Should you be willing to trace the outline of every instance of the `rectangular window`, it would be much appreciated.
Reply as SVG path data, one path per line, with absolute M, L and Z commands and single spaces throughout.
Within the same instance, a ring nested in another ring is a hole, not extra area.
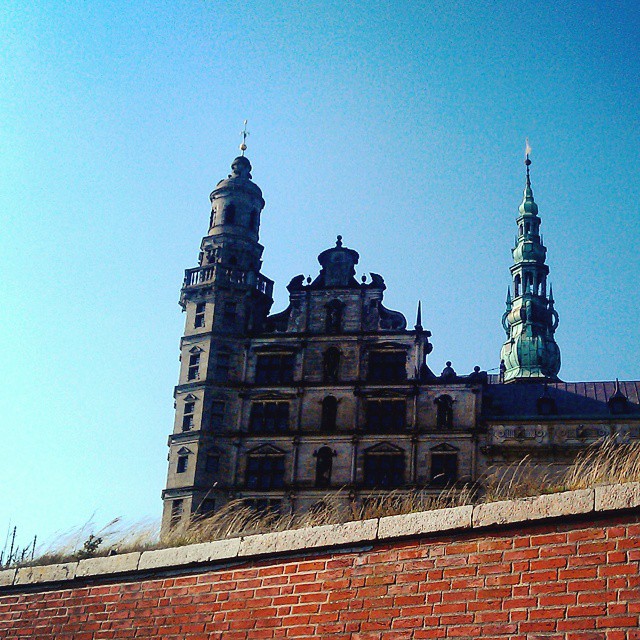
M 255 382 L 258 384 L 285 384 L 293 381 L 294 354 L 265 354 L 257 356 Z
M 177 459 L 177 465 L 176 469 L 177 473 L 182 473 L 186 472 L 188 465 L 188 456 L 186 455 L 180 455 Z
M 431 472 L 430 476 L 432 484 L 436 486 L 443 486 L 450 485 L 456 482 L 457 478 L 457 454 L 453 453 L 439 453 L 433 452 L 431 455 Z
M 200 328 L 205 326 L 205 317 L 206 303 L 197 303 L 196 308 L 194 323 L 195 328 Z
M 198 379 L 199 375 L 200 357 L 200 352 L 195 354 L 191 354 L 189 358 L 188 373 L 187 380 L 193 380 Z
M 218 454 L 210 453 L 206 455 L 205 467 L 205 471 L 212 476 L 214 481 L 218 478 L 220 462 L 220 458 Z
M 214 377 L 215 381 L 220 382 L 224 382 L 228 380 L 229 375 L 230 363 L 231 355 L 227 353 L 218 353 L 216 357 L 216 361 L 214 373 Z
M 183 510 L 183 499 L 172 500 L 171 507 L 171 516 L 170 525 L 175 526 L 180 520 L 182 516 Z
M 397 351 L 382 350 L 380 351 L 371 351 L 369 355 L 368 368 L 368 380 L 371 382 L 400 382 L 406 380 L 406 351 Z
M 223 309 L 223 320 L 225 325 L 229 327 L 235 326 L 237 318 L 237 306 L 235 302 L 225 301 Z
M 200 515 L 205 516 L 211 514 L 215 511 L 216 504 L 215 503 L 215 499 L 209 498 L 205 498 L 200 505 L 199 510 Z
M 188 431 L 194 428 L 194 420 L 195 402 L 188 401 L 190 402 L 185 402 L 184 407 L 182 427 L 182 431 Z
M 254 402 L 251 407 L 249 426 L 250 431 L 256 433 L 269 433 L 286 432 L 289 428 L 289 402 Z
M 269 498 L 263 498 L 259 499 L 247 499 L 243 501 L 246 505 L 261 514 L 280 514 L 282 509 L 282 504 L 281 500 Z
M 404 400 L 369 400 L 366 404 L 366 429 L 370 432 L 394 432 L 403 431 L 406 426 L 406 404 Z
M 212 429 L 217 429 L 223 426 L 225 410 L 225 403 L 222 401 L 213 401 L 211 404 L 211 425 Z
M 367 488 L 394 488 L 402 486 L 404 482 L 404 456 L 399 454 L 371 454 L 364 457 L 364 483 Z
M 266 491 L 277 489 L 282 489 L 284 486 L 284 456 L 280 455 L 256 455 L 254 456 L 249 456 L 247 464 L 247 488 L 251 490 Z

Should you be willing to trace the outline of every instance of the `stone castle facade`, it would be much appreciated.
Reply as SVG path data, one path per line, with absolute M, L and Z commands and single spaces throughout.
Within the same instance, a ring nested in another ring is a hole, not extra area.
M 640 383 L 564 383 L 559 380 L 560 352 L 553 336 L 559 320 L 547 278 L 546 251 L 539 232 L 541 223 L 531 187 L 528 156 L 524 197 L 517 216 L 518 238 L 513 253 L 512 282 L 502 323 L 508 338 L 502 348 L 500 376 L 490 376 L 478 367 L 467 375 L 458 375 L 450 364 L 438 375 L 427 365 L 431 333 L 422 327 L 420 307 L 412 330 L 402 314 L 384 307 L 385 282 L 378 273 L 356 281 L 357 251 L 344 246 L 341 237 L 318 257 L 321 269 L 315 279 L 296 276 L 288 283 L 289 305 L 283 312 L 271 314 L 273 282 L 261 273 L 260 220 L 265 203 L 260 189 L 252 180 L 250 161 L 243 155 L 234 160 L 231 174 L 213 189 L 208 233 L 201 242 L 199 266 L 186 271 L 180 301 L 186 320 L 181 346 L 180 380 L 175 390 L 176 420 L 169 442 L 169 472 L 164 497 L 163 532 L 187 522 L 193 516 L 210 514 L 231 500 L 241 498 L 259 509 L 297 511 L 311 508 L 336 491 L 347 500 L 363 501 L 384 491 L 418 489 L 433 494 L 482 479 L 526 455 L 561 470 L 578 450 L 610 434 L 624 440 L 640 437 Z

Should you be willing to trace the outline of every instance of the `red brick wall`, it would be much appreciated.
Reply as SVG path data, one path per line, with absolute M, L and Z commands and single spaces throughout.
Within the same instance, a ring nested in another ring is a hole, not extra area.
M 195 574 L 108 584 L 81 584 L 71 589 L 6 594 L 0 597 L 0 639 L 21 638 L 91 640 L 118 638 L 157 638 L 181 640 L 299 638 L 407 639 L 438 638 L 617 640 L 640 637 L 640 516 L 630 514 L 588 523 L 572 522 L 521 526 L 516 529 L 455 534 L 384 544 L 348 553 L 319 552 L 297 559 L 273 558 Z

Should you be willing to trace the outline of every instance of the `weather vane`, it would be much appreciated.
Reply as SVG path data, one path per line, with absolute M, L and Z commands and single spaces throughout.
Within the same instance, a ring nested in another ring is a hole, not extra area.
M 244 156 L 245 151 L 247 148 L 246 142 L 246 138 L 249 136 L 249 132 L 247 130 L 247 122 L 248 122 L 245 118 L 244 123 L 244 127 L 240 134 L 242 137 L 242 142 L 239 148 L 242 152 L 241 155 Z

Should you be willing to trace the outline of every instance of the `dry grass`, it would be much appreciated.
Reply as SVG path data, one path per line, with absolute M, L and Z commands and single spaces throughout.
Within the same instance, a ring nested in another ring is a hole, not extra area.
M 240 500 L 231 502 L 208 518 L 195 518 L 186 529 L 177 531 L 160 541 L 158 523 L 142 523 L 126 526 L 119 519 L 115 519 L 99 530 L 90 522 L 60 537 L 29 564 L 48 564 L 91 556 L 98 556 L 163 547 L 179 546 L 246 535 L 375 518 L 477 503 L 519 498 L 614 483 L 640 481 L 640 442 L 621 444 L 611 437 L 594 444 L 579 454 L 574 463 L 564 475 L 553 474 L 548 466 L 534 464 L 528 457 L 483 479 L 484 492 L 480 494 L 477 486 L 467 485 L 461 488 L 449 488 L 434 496 L 422 491 L 401 492 L 397 491 L 385 492 L 359 503 L 349 500 L 344 490 L 325 497 L 313 510 L 300 514 L 259 513 Z M 87 555 L 86 544 L 90 537 L 103 539 L 97 548 Z

